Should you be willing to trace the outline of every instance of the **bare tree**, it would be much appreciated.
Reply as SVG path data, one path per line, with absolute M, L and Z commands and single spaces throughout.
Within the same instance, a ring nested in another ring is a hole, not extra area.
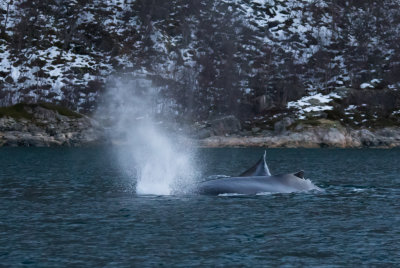
M 2 29 L 2 34 L 5 34 L 7 30 L 7 24 L 9 16 L 10 6 L 12 3 L 13 5 L 13 0 L 7 0 L 9 1 L 4 0 L 2 1 L 6 3 L 6 13 Z

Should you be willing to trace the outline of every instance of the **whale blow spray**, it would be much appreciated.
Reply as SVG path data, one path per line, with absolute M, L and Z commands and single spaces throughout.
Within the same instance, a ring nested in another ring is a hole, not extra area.
M 136 178 L 136 193 L 141 194 L 167 195 L 174 194 L 183 194 L 191 190 L 198 174 L 193 163 L 194 152 L 187 139 L 175 131 L 166 131 L 166 128 L 173 126 L 166 121 L 156 121 L 156 115 L 160 113 L 161 103 L 157 90 L 151 87 L 151 83 L 146 80 L 136 80 L 128 82 L 116 82 L 116 86 L 110 88 L 105 95 L 104 104 L 100 110 L 100 114 L 106 114 L 110 121 L 108 133 L 110 138 L 116 145 L 114 146 L 116 157 L 124 172 L 131 178 Z

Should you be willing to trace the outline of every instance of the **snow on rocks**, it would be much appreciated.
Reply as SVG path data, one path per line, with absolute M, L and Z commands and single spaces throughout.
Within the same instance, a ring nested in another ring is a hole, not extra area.
M 383 86 L 383 81 L 384 80 L 380 79 L 374 78 L 376 79 L 373 79 L 369 82 L 362 83 L 360 86 L 360 89 L 374 89 L 379 88 Z
M 368 83 L 362 83 L 360 86 L 361 89 L 373 89 L 374 87 L 372 84 Z
M 313 92 L 312 95 L 306 96 L 296 101 L 289 102 L 287 106 L 290 109 L 294 109 L 298 110 L 297 114 L 300 119 L 305 119 L 306 114 L 311 114 L 334 109 L 333 106 L 329 104 L 335 99 L 340 99 L 341 97 L 336 93 L 332 93 L 324 95 L 321 93 L 317 93 Z

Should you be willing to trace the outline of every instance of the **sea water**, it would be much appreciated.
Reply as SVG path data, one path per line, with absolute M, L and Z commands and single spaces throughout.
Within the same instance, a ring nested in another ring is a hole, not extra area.
M 272 174 L 305 170 L 305 177 L 325 190 L 320 192 L 281 194 L 268 194 L 252 196 L 223 196 L 213 197 L 190 194 L 174 195 L 152 195 L 136 193 L 136 179 L 123 172 L 110 148 L 0 148 L 0 264 L 6 267 L 69 267 L 73 266 L 96 267 L 134 267 L 245 266 L 249 267 L 273 266 L 315 266 L 320 267 L 395 266 L 400 263 L 400 150 L 352 149 L 267 149 L 267 161 Z M 211 178 L 215 175 L 237 175 L 256 162 L 263 153 L 263 149 L 200 149 L 197 153 L 197 166 L 203 173 L 203 179 Z

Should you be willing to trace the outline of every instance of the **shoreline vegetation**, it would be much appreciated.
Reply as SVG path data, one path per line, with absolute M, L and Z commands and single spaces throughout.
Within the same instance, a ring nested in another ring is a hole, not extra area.
M 317 119 L 313 121 L 295 120 L 289 117 L 275 123 L 273 129 L 263 129 L 253 126 L 242 126 L 240 121 L 233 116 L 224 116 L 204 124 L 196 123 L 182 131 L 189 133 L 187 141 L 201 147 L 258 147 L 281 148 L 391 148 L 400 147 L 400 128 L 395 126 L 385 126 L 377 128 L 367 127 L 356 128 L 342 125 L 339 121 L 324 119 Z M 0 146 L 20 147 L 43 147 L 66 146 L 72 147 L 119 144 L 124 142 L 109 139 L 105 132 L 113 129 L 107 129 L 91 117 L 74 112 L 64 107 L 46 103 L 37 104 L 18 104 L 13 106 L 0 108 Z M 175 127 L 169 131 L 179 129 Z

